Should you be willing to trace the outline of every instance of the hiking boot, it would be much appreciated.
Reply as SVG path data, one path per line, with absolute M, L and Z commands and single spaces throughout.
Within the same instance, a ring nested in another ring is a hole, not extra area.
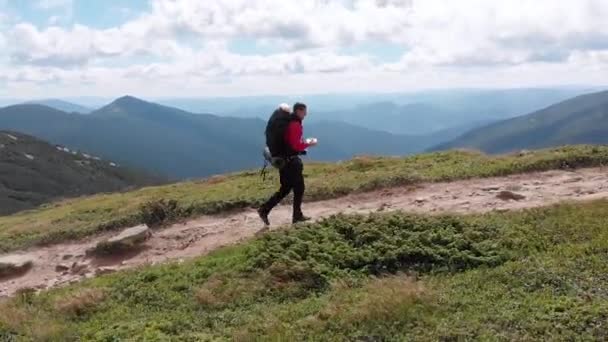
M 302 222 L 306 222 L 311 220 L 311 218 L 303 215 L 299 215 L 295 217 L 294 217 L 292 221 L 293 225 L 294 224 Z
M 261 208 L 257 211 L 260 218 L 263 222 L 265 226 L 269 226 L 270 224 L 268 216 L 268 212 L 262 208 Z

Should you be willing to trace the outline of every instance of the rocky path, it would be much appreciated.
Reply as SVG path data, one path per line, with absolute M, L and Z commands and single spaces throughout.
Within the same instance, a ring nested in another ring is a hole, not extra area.
M 253 236 L 263 227 L 255 211 L 250 210 L 234 214 L 202 217 L 153 232 L 138 249 L 116 256 L 103 258 L 87 256 L 86 250 L 117 234 L 98 236 L 85 241 L 61 244 L 18 252 L 10 256 L 0 256 L 0 297 L 12 295 L 21 288 L 44 289 L 74 282 L 101 274 L 148 264 L 153 264 L 203 255 L 219 247 L 236 243 Z M 480 179 L 442 183 L 423 184 L 413 188 L 395 188 L 348 196 L 338 199 L 304 204 L 305 214 L 318 219 L 338 213 L 368 213 L 378 211 L 400 210 L 423 213 L 470 213 L 497 210 L 512 210 L 547 205 L 570 200 L 575 201 L 608 198 L 608 169 L 592 168 L 574 171 L 553 171 L 496 178 Z M 288 224 L 290 220 L 290 206 L 280 206 L 273 211 L 270 218 L 273 227 Z M 11 262 L 17 262 L 19 267 L 11 268 Z

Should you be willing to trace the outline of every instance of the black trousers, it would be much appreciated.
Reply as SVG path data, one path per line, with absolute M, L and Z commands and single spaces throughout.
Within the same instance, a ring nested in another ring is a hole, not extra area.
M 305 190 L 305 186 L 303 174 L 303 165 L 302 160 L 298 157 L 294 157 L 279 171 L 280 175 L 280 189 L 269 198 L 267 202 L 263 204 L 261 208 L 263 212 L 268 213 L 276 206 L 293 190 L 294 197 L 293 204 L 293 218 L 301 218 L 303 214 L 301 208 L 303 197 Z

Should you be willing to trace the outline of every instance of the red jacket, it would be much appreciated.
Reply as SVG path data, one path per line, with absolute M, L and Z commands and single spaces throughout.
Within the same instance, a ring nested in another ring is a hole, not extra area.
M 285 135 L 285 139 L 288 144 L 294 151 L 301 152 L 310 146 L 309 144 L 305 143 L 302 139 L 303 130 L 300 122 L 296 120 L 290 122 L 286 131 Z

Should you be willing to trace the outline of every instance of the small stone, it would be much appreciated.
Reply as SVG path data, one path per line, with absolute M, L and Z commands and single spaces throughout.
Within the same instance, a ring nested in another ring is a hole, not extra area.
M 82 275 L 87 272 L 87 267 L 89 267 L 85 264 L 79 264 L 75 262 L 72 266 L 71 269 L 71 273 L 73 274 Z
M 106 274 L 110 274 L 116 272 L 116 269 L 111 267 L 103 267 L 96 269 L 95 274 L 97 276 L 103 275 Z
M 391 206 L 387 203 L 382 203 L 380 207 L 376 210 L 380 212 L 384 211 L 390 207 Z
M 18 275 L 27 271 L 33 266 L 33 259 L 26 255 L 8 255 L 0 258 L 0 277 L 8 277 Z
M 70 270 L 70 267 L 66 265 L 62 264 L 60 264 L 56 266 L 55 269 L 56 272 L 64 272 Z
M 496 185 L 492 185 L 490 186 L 482 187 L 481 190 L 484 191 L 497 191 L 501 189 L 501 186 Z
M 424 198 L 418 197 L 420 198 L 416 198 L 415 200 L 415 204 L 416 203 L 420 204 L 426 202 L 426 199 Z
M 495 197 L 504 201 L 512 200 L 519 201 L 525 199 L 526 197 L 520 194 L 515 193 L 510 191 L 502 191 Z
M 62 260 L 67 260 L 72 258 L 74 256 L 70 254 L 65 254 L 64 256 L 63 254 Z
M 511 191 L 521 191 L 523 188 L 523 186 L 516 184 L 511 184 L 506 187 L 506 190 Z

